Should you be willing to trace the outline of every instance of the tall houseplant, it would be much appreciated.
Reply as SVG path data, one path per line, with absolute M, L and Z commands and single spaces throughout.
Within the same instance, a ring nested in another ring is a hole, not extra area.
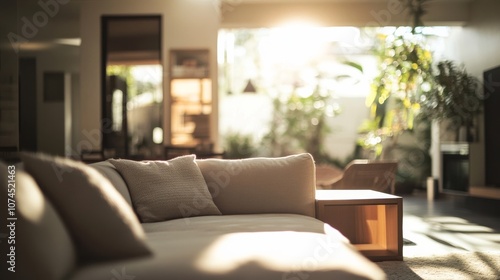
M 468 73 L 464 68 L 460 68 L 452 61 L 442 61 L 437 64 L 438 72 L 435 77 L 437 87 L 433 90 L 426 93 L 422 96 L 420 103 L 421 104 L 420 115 L 423 119 L 434 120 L 440 122 L 445 120 L 449 122 L 448 129 L 456 132 L 456 140 L 463 140 L 472 141 L 473 139 L 471 132 L 473 126 L 474 118 L 481 112 L 483 101 L 482 96 L 478 93 L 479 83 L 478 79 Z M 465 131 L 466 137 L 460 137 L 459 131 Z

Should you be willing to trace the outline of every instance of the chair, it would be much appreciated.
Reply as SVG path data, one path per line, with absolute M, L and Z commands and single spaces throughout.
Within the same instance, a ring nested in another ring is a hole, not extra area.
M 327 189 L 366 189 L 395 194 L 395 179 L 397 168 L 397 162 L 393 161 L 381 161 L 359 160 L 354 160 L 347 165 L 341 175 L 331 179 L 328 185 L 324 185 L 324 179 L 322 188 Z
M 332 165 L 328 164 L 317 164 L 316 167 L 316 187 L 319 189 L 329 189 L 331 185 L 339 180 L 342 176 L 344 172 L 344 170 Z

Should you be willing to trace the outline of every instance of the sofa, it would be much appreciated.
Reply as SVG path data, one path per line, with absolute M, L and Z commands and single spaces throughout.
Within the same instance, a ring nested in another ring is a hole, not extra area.
M 211 159 L 197 159 L 192 154 L 166 161 L 146 161 L 136 162 L 123 159 L 115 159 L 89 164 L 41 154 L 22 153 L 22 163 L 14 165 L 0 164 L 0 181 L 3 196 L 15 197 L 14 224 L 15 245 L 2 249 L 2 266 L 1 279 L 140 280 L 180 279 L 184 280 L 225 279 L 293 280 L 312 279 L 385 279 L 384 271 L 359 253 L 340 232 L 315 218 L 315 164 L 310 154 L 300 154 L 277 158 L 256 158 L 237 160 Z M 16 253 L 13 257 L 3 253 L 12 249 Z

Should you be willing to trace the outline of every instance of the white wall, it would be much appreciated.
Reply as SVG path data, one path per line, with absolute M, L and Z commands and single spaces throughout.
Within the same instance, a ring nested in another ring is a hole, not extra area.
M 57 50 L 42 53 L 36 56 L 37 86 L 37 150 L 46 153 L 63 156 L 65 155 L 66 150 L 71 150 L 71 143 L 65 141 L 65 109 L 64 102 L 47 102 L 43 101 L 44 87 L 43 77 L 45 72 L 62 72 L 70 74 L 78 74 L 78 56 L 66 51 L 62 48 Z M 73 93 L 77 96 L 77 91 Z
M 78 18 L 67 14 L 69 8 L 72 8 L 74 3 L 61 3 L 53 1 L 56 5 L 49 8 L 52 12 L 48 13 L 37 1 L 18 1 L 18 10 L 16 14 L 17 20 L 17 35 L 25 39 L 19 47 L 19 57 L 34 57 L 36 61 L 36 93 L 36 101 L 37 151 L 64 156 L 66 151 L 72 148 L 70 141 L 71 137 L 71 125 L 67 120 L 75 120 L 70 103 L 65 107 L 64 101 L 50 102 L 44 101 L 44 73 L 48 71 L 67 73 L 69 82 L 69 76 L 78 77 L 79 67 L 79 47 L 57 42 L 55 39 L 69 39 L 78 37 Z M 77 88 L 67 88 L 68 98 L 64 97 L 68 101 L 73 100 L 73 97 L 78 95 Z M 45 15 L 46 17 L 41 16 L 35 17 L 35 15 Z
M 170 101 L 167 82 L 168 76 L 169 50 L 173 48 L 208 48 L 210 52 L 210 72 L 213 82 L 213 115 L 217 116 L 218 108 L 217 89 L 217 36 L 219 25 L 219 18 L 217 1 L 207 0 L 154 0 L 144 1 L 122 0 L 111 0 L 107 1 L 87 1 L 82 3 L 80 18 L 80 30 L 82 41 L 80 67 L 81 75 L 80 79 L 81 105 L 81 132 L 79 136 L 79 147 L 86 147 L 91 144 L 92 149 L 100 149 L 101 141 L 100 123 L 101 115 L 101 28 L 100 24 L 102 15 L 162 15 L 162 58 L 164 69 L 164 104 L 165 108 L 164 127 L 165 139 L 169 139 L 168 127 L 170 120 L 168 105 Z M 218 130 L 216 117 L 212 118 L 211 134 L 215 136 Z
M 498 51 L 500 44 L 500 1 L 492 0 L 477 0 L 472 7 L 470 20 L 463 28 L 458 30 L 451 36 L 449 45 L 449 54 L 451 58 L 464 63 L 468 71 L 477 77 L 481 77 L 484 70 L 500 65 L 500 52 Z
M 342 111 L 339 115 L 329 119 L 328 123 L 331 129 L 331 132 L 325 140 L 325 147 L 329 155 L 336 159 L 343 160 L 351 156 L 354 152 L 355 146 L 358 139 L 358 131 L 363 122 L 369 118 L 370 113 L 369 109 L 365 104 L 366 97 L 343 97 L 336 99 L 340 106 Z
M 449 46 L 447 58 L 464 64 L 468 72 L 482 80 L 483 71 L 494 67 L 500 65 L 500 1 L 494 0 L 477 0 L 472 6 L 470 20 L 463 28 L 456 31 L 451 37 L 447 45 Z M 479 142 L 475 143 L 470 146 L 470 163 L 471 173 L 470 184 L 473 186 L 483 186 L 485 181 L 484 166 L 484 127 L 481 125 L 480 130 Z

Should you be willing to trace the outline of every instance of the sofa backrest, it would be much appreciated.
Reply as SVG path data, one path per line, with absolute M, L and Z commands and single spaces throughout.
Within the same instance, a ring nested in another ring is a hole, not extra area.
M 286 157 L 272 158 L 253 158 L 237 160 L 205 159 L 196 161 L 204 177 L 216 205 L 223 214 L 291 213 L 300 214 L 314 217 L 315 213 L 315 165 L 311 155 L 305 153 Z
M 108 179 L 115 187 L 118 191 L 125 199 L 132 207 L 132 202 L 131 198 L 130 193 L 126 184 L 126 183 L 122 177 L 111 163 L 107 161 L 103 161 L 95 163 L 89 164 L 96 169 Z
M 196 160 L 211 193 L 215 204 L 224 215 L 239 214 L 278 213 L 293 213 L 315 217 L 315 165 L 311 154 L 304 153 L 280 158 L 253 158 L 237 160 L 217 159 L 208 159 Z M 91 164 L 95 168 L 107 177 L 124 197 L 128 203 L 132 205 L 130 194 L 124 180 L 111 163 L 105 161 Z

